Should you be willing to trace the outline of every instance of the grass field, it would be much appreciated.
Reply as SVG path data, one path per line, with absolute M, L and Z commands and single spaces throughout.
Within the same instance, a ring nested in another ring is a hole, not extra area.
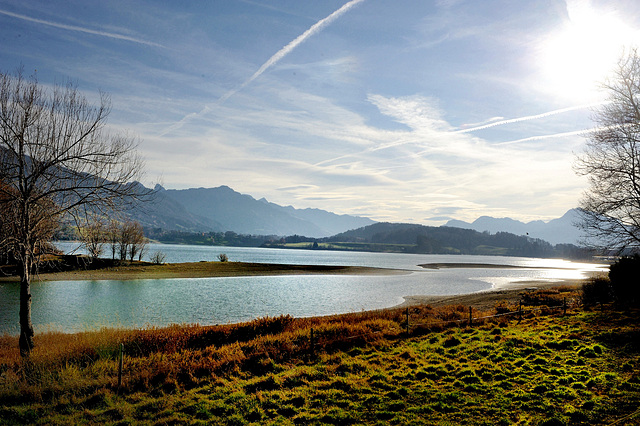
M 563 316 L 563 308 L 552 310 L 544 305 L 560 305 L 559 301 L 579 297 L 572 289 L 529 292 L 520 322 L 515 303 L 505 302 L 486 312 L 473 311 L 473 324 L 468 326 L 468 307 L 459 304 L 435 309 L 427 306 L 409 308 L 409 334 L 406 330 L 407 310 L 401 309 L 318 318 L 298 319 L 287 317 L 265 318 L 242 324 L 210 327 L 178 326 L 154 330 L 110 330 L 72 335 L 53 334 L 37 335 L 37 348 L 28 363 L 19 359 L 16 337 L 0 337 L 0 424 L 280 424 L 505 424 L 640 424 L 640 321 L 638 311 L 617 311 L 613 306 L 595 310 L 571 309 Z M 122 384 L 118 389 L 119 343 L 125 344 Z M 477 319 L 498 312 L 512 314 L 493 318 Z

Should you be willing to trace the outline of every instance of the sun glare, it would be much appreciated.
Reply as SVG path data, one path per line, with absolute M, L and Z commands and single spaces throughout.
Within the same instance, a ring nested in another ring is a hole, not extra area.
M 569 18 L 564 27 L 554 33 L 542 43 L 539 65 L 542 69 L 544 85 L 557 96 L 575 101 L 593 101 L 598 99 L 598 86 L 612 70 L 625 47 L 634 46 L 638 39 L 638 32 L 633 30 L 614 14 L 596 10 L 589 6 L 588 2 L 567 2 Z

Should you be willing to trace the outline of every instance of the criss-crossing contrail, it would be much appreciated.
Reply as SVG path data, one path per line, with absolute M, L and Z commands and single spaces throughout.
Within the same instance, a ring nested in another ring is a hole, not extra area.
M 255 80 L 267 70 L 275 65 L 297 47 L 310 37 L 321 31 L 327 26 L 354 7 L 365 0 L 351 0 L 335 11 L 326 17 L 317 22 L 295 39 L 286 45 L 273 55 L 250 77 L 239 86 L 229 91 L 219 98 L 216 103 L 221 104 L 237 93 Z M 201 115 L 209 111 L 210 107 L 206 106 L 198 113 L 191 113 L 178 122 L 166 129 L 161 135 L 164 135 L 183 126 L 186 121 L 190 119 Z
M 554 115 L 582 109 L 605 105 L 607 101 L 603 102 L 599 102 L 568 107 L 550 111 L 544 113 L 510 119 L 495 121 L 482 125 L 458 130 L 450 132 L 455 134 L 462 133 L 467 133 L 494 127 L 497 126 L 510 124 L 525 121 L 539 119 Z
M 4 10 L 0 10 L 0 14 L 8 16 L 26 21 L 53 27 L 66 30 L 79 32 L 111 38 L 157 47 L 165 47 L 160 44 L 132 37 L 121 34 L 111 32 L 95 30 L 83 27 L 58 23 L 50 21 L 34 18 L 28 16 L 15 13 Z

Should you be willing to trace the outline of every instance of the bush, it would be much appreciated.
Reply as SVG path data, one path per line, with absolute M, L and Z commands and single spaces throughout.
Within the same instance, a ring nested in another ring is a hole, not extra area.
M 223 253 L 218 255 L 218 258 L 220 262 L 227 262 L 229 260 L 227 255 Z
M 616 302 L 622 305 L 630 305 L 632 306 L 640 304 L 640 287 L 639 283 L 640 267 L 640 256 L 636 255 L 632 257 L 622 257 L 610 267 L 609 278 L 612 292 Z
M 150 259 L 152 263 L 157 264 L 162 264 L 165 262 L 166 256 L 163 252 L 159 251 L 155 251 L 151 256 Z
M 613 299 L 613 294 L 610 281 L 607 277 L 596 277 L 583 284 L 581 291 L 581 298 L 584 306 L 592 306 L 601 303 L 610 303 Z

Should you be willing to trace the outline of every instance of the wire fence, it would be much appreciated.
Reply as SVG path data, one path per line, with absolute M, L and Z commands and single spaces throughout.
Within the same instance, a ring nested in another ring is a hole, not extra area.
M 564 316 L 568 311 L 574 309 L 579 306 L 579 302 L 575 298 L 568 301 L 565 297 L 561 306 L 549 306 L 545 305 L 536 307 L 524 306 L 520 303 L 517 310 L 502 312 L 491 315 L 477 316 L 473 317 L 473 306 L 468 306 L 468 317 L 455 319 L 443 320 L 436 320 L 430 319 L 427 321 L 411 320 L 411 308 L 407 307 L 405 310 L 404 336 L 412 336 L 412 331 L 424 327 L 428 329 L 433 327 L 442 326 L 467 324 L 470 328 L 475 323 L 483 323 L 487 320 L 513 316 L 517 316 L 519 322 L 522 320 L 523 316 L 533 314 L 538 312 L 543 313 L 553 314 L 561 311 Z M 372 331 L 349 336 L 342 336 L 338 338 L 320 340 L 312 327 L 309 336 L 309 346 L 315 350 L 325 345 L 381 334 L 381 331 Z
M 521 300 L 516 309 L 489 315 L 474 316 L 474 307 L 468 306 L 468 316 L 464 318 L 435 320 L 429 317 L 425 322 L 424 318 L 416 318 L 416 314 L 411 314 L 412 308 L 405 308 L 405 324 L 399 324 L 404 330 L 399 333 L 397 329 L 392 331 L 393 336 L 399 339 L 411 337 L 415 335 L 412 331 L 419 330 L 423 327 L 426 332 L 432 328 L 437 327 L 456 326 L 465 325 L 471 327 L 475 324 L 479 325 L 483 324 L 488 320 L 515 317 L 518 322 L 533 315 L 555 315 L 560 313 L 564 316 L 581 306 L 580 300 L 575 299 L 568 300 L 564 298 L 561 305 L 553 306 L 544 305 L 538 306 L 523 305 Z M 311 362 L 315 361 L 319 353 L 335 344 L 348 342 L 361 338 L 384 336 L 384 331 L 374 330 L 346 336 L 342 335 L 338 337 L 328 338 L 324 337 L 316 329 L 310 327 L 308 336 L 301 335 L 289 342 L 297 356 L 307 354 Z M 124 345 L 120 344 L 118 379 L 118 389 L 122 387 L 123 373 L 123 361 Z M 277 348 L 271 348 L 271 350 L 251 351 L 250 357 L 262 356 L 268 358 L 272 357 Z M 632 418 L 640 413 L 639 409 L 621 418 L 616 420 L 609 425 L 616 425 Z

